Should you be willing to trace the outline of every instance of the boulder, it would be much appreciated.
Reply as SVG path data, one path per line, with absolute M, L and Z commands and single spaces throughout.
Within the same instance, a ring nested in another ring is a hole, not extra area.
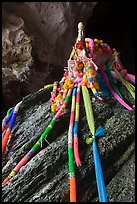
M 40 149 L 28 163 L 20 169 L 20 171 L 2 188 L 2 198 L 3 202 L 69 202 L 69 188 L 68 167 L 67 134 L 69 125 L 70 111 L 70 102 L 65 112 L 57 122 Z M 103 172 L 109 201 L 118 201 L 122 202 L 126 201 L 135 202 L 135 193 L 134 195 L 135 185 L 134 153 L 135 151 L 134 141 L 135 129 L 135 111 L 128 111 L 111 96 L 107 97 L 103 103 L 94 98 L 90 91 L 92 99 L 96 130 L 100 124 L 104 127 L 106 135 L 98 139 L 97 142 L 102 165 Z M 16 165 L 20 161 L 36 142 L 40 136 L 44 131 L 53 117 L 55 113 L 51 113 L 49 100 L 50 96 L 51 88 L 46 88 L 32 94 L 30 94 L 23 98 L 21 106 L 10 138 L 7 147 L 5 154 L 2 161 L 2 179 L 5 179 L 6 177 Z M 85 110 L 83 104 L 83 99 L 81 95 L 79 131 L 79 149 L 82 165 L 78 167 L 75 164 L 75 171 L 77 187 L 77 202 L 89 202 L 98 201 L 98 197 L 93 158 L 92 144 L 86 144 L 86 139 L 90 134 L 90 133 L 86 119 Z M 124 95 L 127 95 L 128 100 L 133 106 L 133 101 L 124 86 L 121 90 Z M 130 194 L 126 192 L 130 189 Z

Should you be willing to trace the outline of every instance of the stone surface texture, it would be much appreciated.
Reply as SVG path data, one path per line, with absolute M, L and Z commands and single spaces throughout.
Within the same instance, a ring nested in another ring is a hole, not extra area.
M 69 125 L 70 104 L 62 117 L 56 123 L 52 131 L 47 138 L 48 142 L 43 143 L 39 152 L 24 166 L 20 170 L 15 177 L 14 177 L 3 187 L 2 194 L 3 202 L 69 202 L 69 190 L 68 167 L 67 138 L 67 133 Z M 92 100 L 96 129 L 100 125 L 104 126 L 106 134 L 105 137 L 99 138 L 97 142 L 103 170 L 107 191 L 109 201 L 124 202 L 135 202 L 135 166 L 134 164 L 135 160 L 134 156 L 135 148 L 134 142 L 135 128 L 135 112 L 126 110 L 111 96 L 107 98 L 103 103 L 95 99 L 92 95 Z M 51 89 L 48 88 L 27 96 L 23 98 L 23 102 L 19 112 L 3 159 L 2 179 L 4 179 L 27 152 L 31 149 L 50 122 L 54 115 L 50 110 L 50 103 L 49 101 Z M 87 145 L 85 141 L 90 134 L 86 119 L 85 112 L 83 105 L 83 100 L 81 96 L 81 98 L 79 132 L 79 148 L 82 164 L 79 168 L 75 166 L 75 170 L 77 185 L 77 202 L 98 202 L 98 198 L 93 159 L 92 145 Z M 126 89 L 122 89 L 123 94 L 128 94 Z M 128 101 L 130 101 L 130 97 L 128 97 Z

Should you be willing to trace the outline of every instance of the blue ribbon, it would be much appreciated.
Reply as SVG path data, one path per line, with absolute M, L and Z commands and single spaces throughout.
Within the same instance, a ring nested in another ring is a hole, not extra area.
M 95 138 L 96 137 L 104 136 L 105 135 L 105 131 L 103 127 L 100 125 L 93 136 L 91 138 L 87 138 L 87 144 L 91 144 L 89 143 L 93 142 L 93 156 L 95 167 L 95 172 L 97 184 L 98 191 L 99 197 L 99 201 L 102 202 L 108 202 L 106 190 L 105 185 L 103 173 L 100 159 L 98 150 Z
M 95 139 L 93 141 L 93 155 L 95 167 L 95 171 L 97 183 L 98 192 L 99 194 L 99 198 L 100 202 L 108 202 L 106 191 L 104 179 L 102 170 L 101 163 L 98 150 L 97 145 Z M 104 136 L 105 134 L 104 128 L 100 125 L 96 131 L 94 135 L 96 137 Z
M 105 186 L 104 177 L 103 175 L 101 163 L 98 151 L 97 145 L 95 140 L 93 140 L 93 155 L 95 167 L 95 170 L 97 185 L 99 197 L 100 202 L 108 202 L 106 190 Z
M 96 131 L 94 135 L 94 136 L 98 137 L 106 135 L 105 134 L 104 128 L 100 125 Z
M 101 74 L 100 71 L 99 71 L 97 75 L 97 78 L 98 84 L 102 93 L 102 96 L 105 97 L 106 97 L 110 95 L 110 93 L 106 85 L 106 83 Z
M 7 125 L 11 118 L 13 114 L 14 110 L 14 108 L 13 108 L 10 113 L 5 119 L 3 123 L 5 125 Z
M 95 137 L 98 137 L 106 135 L 105 134 L 104 128 L 100 125 L 93 136 L 91 138 L 87 138 L 86 141 L 87 144 L 89 144 L 93 142 L 94 139 L 95 141 Z
M 16 113 L 13 113 L 11 118 L 10 123 L 8 127 L 11 131 L 14 125 L 15 120 L 17 116 Z
M 73 91 L 72 96 L 76 96 L 77 88 L 78 87 L 74 87 Z
M 73 131 L 74 136 L 78 134 L 78 121 L 75 121 Z

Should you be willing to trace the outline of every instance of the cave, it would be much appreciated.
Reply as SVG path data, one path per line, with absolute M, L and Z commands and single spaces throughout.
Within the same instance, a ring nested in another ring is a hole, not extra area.
M 60 3 L 52 2 L 34 2 L 36 3 L 28 2 L 2 2 L 2 24 L 4 25 L 6 18 L 5 11 L 8 15 L 15 14 L 23 19 L 24 23 L 24 32 L 30 36 L 32 36 L 32 52 L 31 52 L 33 60 L 29 70 L 31 74 L 23 73 L 27 79 L 25 81 L 23 77 L 20 81 L 17 78 L 12 80 L 12 74 L 11 70 L 5 74 L 2 71 L 2 89 L 3 113 L 8 108 L 15 105 L 21 99 L 28 94 L 36 91 L 44 86 L 45 84 L 52 83 L 56 80 L 60 80 L 63 74 L 63 69 L 66 65 L 66 63 L 76 38 L 77 23 L 82 20 L 85 25 L 85 35 L 88 37 L 101 39 L 105 42 L 109 44 L 111 48 L 116 48 L 120 53 L 121 60 L 124 67 L 130 73 L 135 73 L 135 35 L 134 4 L 129 5 L 127 2 L 81 2 L 77 3 L 73 2 Z M 50 17 L 50 11 L 54 13 Z M 58 21 L 55 24 L 54 20 Z M 17 90 L 17 84 L 19 85 Z M 56 20 L 54 18 L 55 15 Z
M 71 116 L 74 112 L 70 107 L 74 101 L 72 95 L 67 95 L 62 105 L 56 112 L 52 111 L 52 103 L 51 98 L 53 90 L 53 86 L 45 87 L 45 85 L 61 80 L 73 46 L 76 40 L 78 32 L 78 23 L 83 22 L 85 30 L 85 36 L 94 39 L 96 38 L 105 42 L 112 48 L 116 48 L 120 54 L 122 63 L 125 69 L 130 73 L 135 74 L 135 43 L 134 6 L 133 4 L 117 2 L 2 2 L 2 47 L 6 41 L 5 53 L 9 52 L 5 62 L 3 57 L 2 68 L 2 116 L 4 117 L 8 108 L 12 107 L 21 101 L 20 106 L 15 113 L 10 115 L 10 122 L 4 126 L 5 118 L 3 119 L 2 142 L 5 135 L 9 135 L 4 147 L 2 145 L 2 198 L 3 202 L 69 202 L 70 190 L 68 178 L 68 150 L 67 145 L 70 144 L 68 140 L 68 129 Z M 77 185 L 77 202 L 99 202 L 97 183 L 95 176 L 95 165 L 92 146 L 88 143 L 86 139 L 92 143 L 95 138 L 95 134 L 89 129 L 89 124 L 94 121 L 96 129 L 101 125 L 105 131 L 105 135 L 97 139 L 97 144 L 103 169 L 105 182 L 107 190 L 109 202 L 135 202 L 135 143 L 134 139 L 135 133 L 135 100 L 132 94 L 127 91 L 126 87 L 119 81 L 117 84 L 124 100 L 119 100 L 112 94 L 106 97 L 104 101 L 96 97 L 93 91 L 87 82 L 87 87 L 89 88 L 88 103 L 84 102 L 83 94 L 79 95 L 80 103 L 76 110 L 80 109 L 79 132 L 79 149 L 82 165 L 75 166 L 76 179 Z M 95 121 L 92 116 L 87 123 L 87 113 L 92 113 L 89 103 L 93 105 Z M 65 109 L 68 98 L 72 100 Z M 60 86 L 57 93 L 59 97 Z M 8 126 L 12 127 L 9 132 Z M 68 88 L 69 92 L 73 89 Z M 126 103 L 122 104 L 125 99 Z M 73 79 L 75 84 L 75 76 Z

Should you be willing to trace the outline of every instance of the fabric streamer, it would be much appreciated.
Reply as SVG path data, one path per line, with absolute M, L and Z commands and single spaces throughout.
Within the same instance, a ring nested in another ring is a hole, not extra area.
M 135 75 L 131 74 L 126 73 L 128 74 L 126 75 L 129 82 L 132 82 L 130 83 L 135 84 Z M 115 71 L 111 70 L 111 73 L 114 79 L 118 81 L 119 79 Z
M 2 133 L 2 138 L 3 138 L 6 132 L 6 128 Z
M 103 66 L 101 69 L 102 74 L 104 78 L 108 88 L 113 95 L 125 108 L 129 110 L 133 110 L 133 108 L 128 105 L 128 104 L 124 102 L 125 101 L 121 99 L 118 94 L 114 91 L 109 82 L 109 80 L 106 73 L 105 72 Z
M 9 110 L 8 108 L 7 114 L 3 120 L 2 125 L 2 134 L 5 130 L 6 128 L 7 130 L 8 124 L 12 116 L 12 114 L 14 110 L 14 108 L 10 108 Z
M 97 75 L 97 79 L 100 89 L 102 97 L 106 97 L 110 95 L 110 93 L 108 89 L 102 76 L 100 70 L 99 70 Z
M 130 82 L 134 84 L 135 84 L 135 76 L 136 75 L 127 73 L 127 76 Z
M 73 131 L 75 116 L 75 105 L 77 89 L 76 86 L 73 90 L 72 97 L 71 109 L 70 122 L 68 133 L 68 156 L 69 172 L 70 188 L 70 202 L 76 202 L 76 182 L 74 168 L 74 164 L 73 147 Z
M 114 70 L 118 77 L 121 81 L 126 87 L 127 89 L 130 93 L 135 100 L 135 87 L 129 82 L 128 82 L 124 79 L 122 77 L 115 67 L 114 64 L 115 63 L 112 63 L 112 67 Z
M 44 89 L 48 89 L 47 88 L 53 87 L 53 84 L 48 84 L 46 85 L 42 88 L 37 91 L 40 91 Z
M 22 166 L 23 166 L 27 163 L 29 159 L 31 159 L 35 152 L 38 151 L 38 150 L 41 146 L 41 142 L 44 142 L 45 139 L 51 131 L 57 120 L 62 114 L 68 103 L 70 99 L 72 91 L 72 89 L 69 89 L 68 93 L 62 106 L 56 114 L 48 126 L 39 139 L 29 152 L 28 152 L 16 166 L 8 176 L 2 183 L 4 185 L 13 177 L 15 176 Z
M 88 91 L 88 89 L 84 86 L 82 86 L 82 91 L 84 103 L 84 105 L 86 113 L 87 120 L 89 128 L 92 134 L 93 133 L 95 132 L 94 119 L 92 107 L 90 97 Z
M 88 89 L 84 86 L 82 86 L 82 91 L 84 103 L 85 110 L 86 112 L 87 121 L 89 126 L 89 128 L 93 136 L 93 154 L 95 167 L 95 171 L 96 175 L 97 185 L 99 196 L 100 203 L 101 202 L 108 202 L 104 180 L 100 159 L 96 143 L 95 137 L 100 137 L 98 136 L 104 135 L 104 131 L 102 127 L 100 126 L 97 130 L 95 134 L 95 130 L 94 117 L 89 93 L 88 94 Z
M 6 147 L 9 137 L 11 133 L 12 127 L 13 129 L 14 124 L 17 114 L 17 113 L 22 102 L 22 101 L 18 103 L 13 110 L 14 111 L 11 111 L 7 118 L 9 119 L 6 120 L 5 118 L 6 121 L 5 122 L 6 124 L 8 120 L 9 124 L 7 130 L 6 128 L 5 134 L 2 135 L 2 155 L 5 151 Z M 9 121 L 10 119 L 10 123 Z
M 78 129 L 79 117 L 80 101 L 80 92 L 81 86 L 79 82 L 76 95 L 76 102 L 75 115 L 75 119 L 73 132 L 74 136 L 74 155 L 75 161 L 77 166 L 80 166 L 81 164 L 80 156 L 78 146 Z
M 108 61 L 107 60 L 105 64 L 106 68 L 106 72 L 111 85 L 114 90 L 119 96 L 119 97 L 123 99 L 123 98 L 117 86 L 116 87 L 116 83 L 115 83 L 111 74 Z
M 93 84 L 93 78 L 91 73 L 92 67 L 90 66 L 88 66 L 88 72 L 89 78 L 88 76 L 88 81 L 90 85 L 90 87 L 95 97 L 98 97 L 99 95 L 96 89 L 95 90 L 95 86 Z

